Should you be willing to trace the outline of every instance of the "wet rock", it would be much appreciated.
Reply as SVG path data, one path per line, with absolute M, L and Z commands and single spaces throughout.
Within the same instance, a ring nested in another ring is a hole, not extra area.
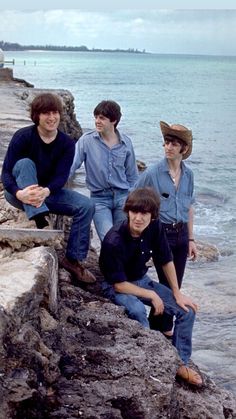
M 203 262 L 214 262 L 219 260 L 220 254 L 220 253 L 216 246 L 211 244 L 200 241 L 197 241 L 198 261 Z
M 138 171 L 140 172 L 144 171 L 147 167 L 145 163 L 142 161 L 138 160 L 136 161 L 137 163 Z

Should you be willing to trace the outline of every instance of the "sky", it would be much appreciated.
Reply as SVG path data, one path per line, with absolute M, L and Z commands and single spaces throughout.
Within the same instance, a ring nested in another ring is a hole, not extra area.
M 35 6 L 33 1 L 21 0 L 20 2 L 11 0 L 6 1 L 2 0 L 0 8 L 0 41 L 15 42 L 25 45 L 55 45 L 78 46 L 84 45 L 89 48 L 114 49 L 125 49 L 132 48 L 154 53 L 236 55 L 236 4 L 235 0 L 214 1 L 208 0 L 191 1 L 191 9 L 188 1 L 128 0 L 119 0 L 119 5 L 111 6 L 111 0 L 64 1 L 58 0 L 42 1 Z

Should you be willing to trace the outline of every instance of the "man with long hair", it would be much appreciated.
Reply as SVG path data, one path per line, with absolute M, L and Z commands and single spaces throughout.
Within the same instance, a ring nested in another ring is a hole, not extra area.
M 90 226 L 94 211 L 94 206 L 88 198 L 65 187 L 74 155 L 75 143 L 70 137 L 58 129 L 63 110 L 62 102 L 59 96 L 51 93 L 44 93 L 35 97 L 31 103 L 30 114 L 33 124 L 19 130 L 14 134 L 7 151 L 2 168 L 2 180 L 5 190 L 5 197 L 10 204 L 24 211 L 29 219 L 35 221 L 37 229 L 43 229 L 48 227 L 47 214 L 52 213 L 72 217 L 72 223 L 67 244 L 66 255 L 61 261 L 61 265 L 82 282 L 95 282 L 95 276 L 86 269 L 83 262 L 87 255 L 89 247 Z

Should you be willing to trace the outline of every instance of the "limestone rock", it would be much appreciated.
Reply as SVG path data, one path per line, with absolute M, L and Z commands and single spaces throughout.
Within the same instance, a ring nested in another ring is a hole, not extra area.
M 205 262 L 214 262 L 219 260 L 220 254 L 220 253 L 216 246 L 211 244 L 200 241 L 197 241 L 198 259 L 198 261 Z
M 63 117 L 60 125 L 60 129 L 67 133 L 73 140 L 78 140 L 82 134 L 82 130 L 80 125 L 76 118 L 74 100 L 73 94 L 66 90 L 61 90 L 45 89 L 45 90 L 33 88 L 33 86 L 22 80 L 18 80 L 14 79 L 11 69 L 3 68 L 5 69 L 0 69 L 0 126 L 1 139 L 0 150 L 0 167 L 9 143 L 15 131 L 25 126 L 32 124 L 29 114 L 29 106 L 35 96 L 41 93 L 48 92 L 57 93 L 62 99 L 64 110 Z
M 47 248 L 42 246 L 31 249 L 24 252 L 15 252 L 9 257 L 2 257 L 1 262 L 0 301 L 0 305 L 7 311 L 12 311 L 17 303 L 18 299 L 20 299 L 21 303 L 25 302 L 26 306 L 23 314 L 27 316 L 27 311 L 30 310 L 30 316 L 34 306 L 37 311 L 43 298 L 43 296 L 47 294 L 47 303 L 51 311 L 57 311 L 57 257 L 56 252 L 51 248 Z M 28 308 L 28 302 L 30 305 Z

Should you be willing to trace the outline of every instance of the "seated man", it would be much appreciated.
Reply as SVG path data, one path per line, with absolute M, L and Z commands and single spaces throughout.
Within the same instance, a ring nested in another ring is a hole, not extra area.
M 171 253 L 162 224 L 158 219 L 160 202 L 158 196 L 152 188 L 140 188 L 131 192 L 126 201 L 124 209 L 128 216 L 128 220 L 119 225 L 114 225 L 106 235 L 101 246 L 101 252 L 99 261 L 101 270 L 105 278 L 103 286 L 105 296 L 118 305 L 124 306 L 129 317 L 138 321 L 145 327 L 149 328 L 149 322 L 147 316 L 145 305 L 153 307 L 155 316 L 166 312 L 176 317 L 173 338 L 173 342 L 183 363 L 177 371 L 177 375 L 194 385 L 200 386 L 202 382 L 200 375 L 187 366 L 191 355 L 192 339 L 192 332 L 197 305 L 189 298 L 183 295 L 179 289 Z M 171 290 L 167 287 L 150 279 L 147 274 L 147 263 L 152 257 L 156 270 L 161 265 L 168 280 Z
M 5 197 L 10 204 L 25 211 L 28 219 L 34 220 L 37 228 L 42 229 L 48 226 L 47 215 L 51 212 L 55 214 L 70 216 L 73 218 L 66 251 L 66 255 L 60 264 L 80 281 L 85 282 L 95 282 L 95 276 L 85 268 L 82 261 L 86 258 L 89 247 L 90 226 L 94 211 L 94 207 L 90 199 L 76 192 L 63 187 L 67 181 L 75 150 L 75 143 L 69 136 L 58 130 L 63 107 L 59 96 L 49 93 L 44 93 L 35 97 L 31 105 L 31 118 L 34 124 L 20 129 L 14 134 L 7 151 L 2 168 L 2 180 L 5 190 Z

